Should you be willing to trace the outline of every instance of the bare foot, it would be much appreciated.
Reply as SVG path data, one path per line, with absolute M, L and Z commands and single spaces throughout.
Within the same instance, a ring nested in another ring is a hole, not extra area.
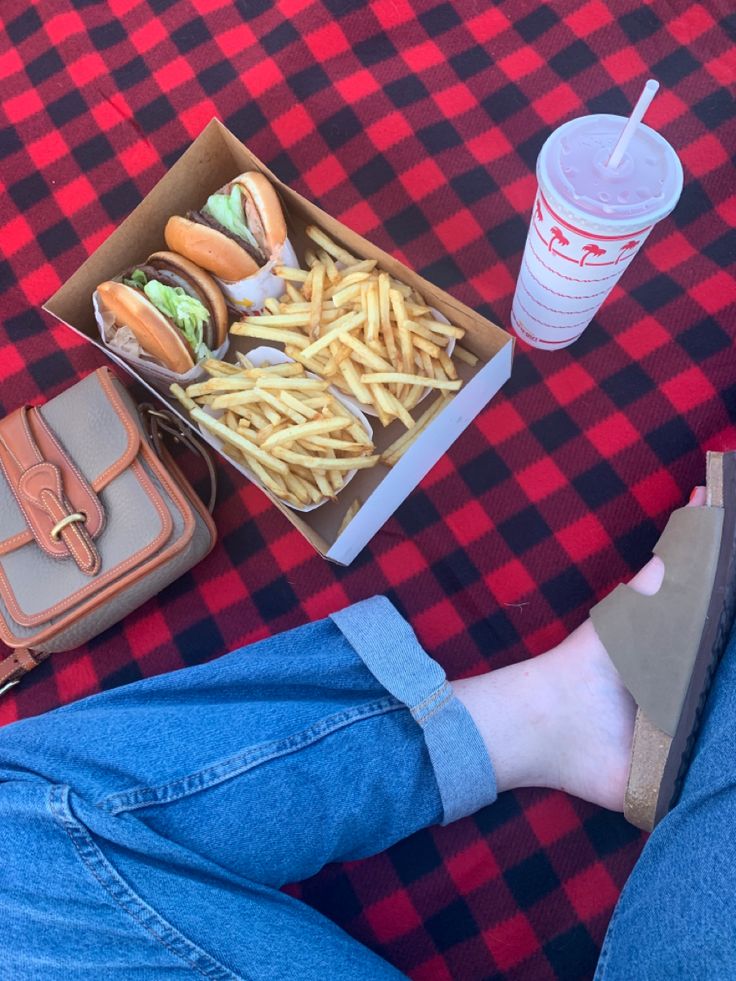
M 532 659 L 474 678 L 453 682 L 454 691 L 471 713 L 481 733 L 494 766 L 499 791 L 520 787 L 551 787 L 613 810 L 622 811 L 628 774 L 636 707 L 588 619 L 553 650 Z M 661 585 L 665 568 L 656 556 L 630 582 L 630 587 L 646 595 L 654 595 Z M 705 488 L 697 488 L 689 503 L 693 506 L 705 505 Z

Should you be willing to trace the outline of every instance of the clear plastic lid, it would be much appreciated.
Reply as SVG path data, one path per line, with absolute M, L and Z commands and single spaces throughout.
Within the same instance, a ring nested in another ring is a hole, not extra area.
M 538 158 L 537 169 L 540 181 L 549 185 L 559 199 L 577 210 L 606 223 L 621 222 L 624 226 L 637 221 L 650 224 L 670 213 L 679 198 L 683 183 L 682 167 L 676 153 L 669 143 L 654 130 L 642 123 L 638 125 L 618 167 L 608 167 L 607 162 L 627 120 L 621 116 L 601 114 L 580 117 L 562 125 L 547 139 Z

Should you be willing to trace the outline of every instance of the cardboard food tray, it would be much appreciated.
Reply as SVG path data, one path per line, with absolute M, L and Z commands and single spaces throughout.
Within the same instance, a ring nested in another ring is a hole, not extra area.
M 97 285 L 165 246 L 163 232 L 168 217 L 200 207 L 208 195 L 245 170 L 260 170 L 274 183 L 284 206 L 291 239 L 300 258 L 308 244 L 303 228 L 312 223 L 321 227 L 329 236 L 359 258 L 376 258 L 380 267 L 425 295 L 429 304 L 467 332 L 461 344 L 480 358 L 475 368 L 456 361 L 463 386 L 392 469 L 379 463 L 375 468 L 359 471 L 338 499 L 308 513 L 298 513 L 268 494 L 273 502 L 323 556 L 341 564 L 349 564 L 510 376 L 513 351 L 511 336 L 328 215 L 280 181 L 217 119 L 213 119 L 174 165 L 129 216 L 50 299 L 43 308 L 98 347 L 194 428 L 180 405 L 154 389 L 100 343 L 91 298 Z M 385 429 L 377 425 L 374 438 L 379 453 L 395 440 L 405 428 L 397 420 Z M 265 342 L 233 336 L 227 360 L 234 361 L 237 349 L 244 352 Z M 341 535 L 337 535 L 344 515 L 357 496 L 363 504 Z M 412 413 L 417 417 L 431 404 L 428 398 Z

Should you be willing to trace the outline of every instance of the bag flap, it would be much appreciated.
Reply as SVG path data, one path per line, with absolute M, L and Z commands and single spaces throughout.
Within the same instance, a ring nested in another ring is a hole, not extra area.
M 22 487 L 12 445 L 6 448 L 5 465 L 0 470 L 0 556 L 36 539 L 44 542 L 50 555 L 56 554 L 45 527 L 64 515 L 48 508 L 45 516 L 34 505 L 34 493 L 54 488 L 54 481 L 61 480 L 60 490 L 82 511 L 89 513 L 91 538 L 95 538 L 104 527 L 104 515 L 97 511 L 97 494 L 134 461 L 139 451 L 141 433 L 132 402 L 108 369 L 101 368 L 28 415 L 20 413 L 3 421 L 15 440 L 25 428 L 27 438 L 40 447 L 43 461 L 51 461 L 52 466 L 38 465 L 29 479 L 29 471 L 23 474 Z M 57 558 L 69 554 L 62 541 L 63 535 L 56 540 L 61 550 Z M 78 503 L 88 501 L 89 508 Z

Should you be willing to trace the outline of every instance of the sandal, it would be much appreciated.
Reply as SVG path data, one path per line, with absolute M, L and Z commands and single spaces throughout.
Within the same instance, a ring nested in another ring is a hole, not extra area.
M 593 625 L 623 681 L 638 705 L 624 809 L 625 818 L 643 830 L 650 831 L 676 803 L 693 749 L 711 680 L 727 643 L 734 620 L 736 565 L 736 504 L 733 493 L 736 479 L 736 453 L 707 453 L 707 506 L 682 508 L 673 512 L 653 552 L 664 562 L 665 572 L 661 588 L 654 596 L 641 595 L 623 583 L 590 611 Z

